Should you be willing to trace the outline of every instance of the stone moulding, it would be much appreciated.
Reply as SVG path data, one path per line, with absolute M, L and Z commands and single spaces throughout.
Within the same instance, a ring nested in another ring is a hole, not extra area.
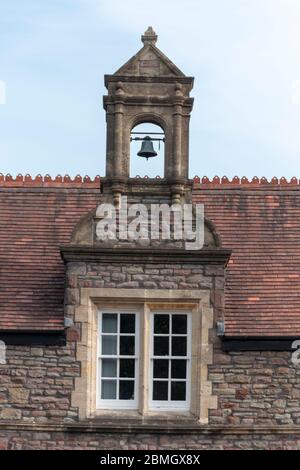
M 73 433 L 95 433 L 130 434 L 134 433 L 145 434 L 149 433 L 154 434 L 167 434 L 182 435 L 186 434 L 211 435 L 282 435 L 289 436 L 300 435 L 300 426 L 250 426 L 223 426 L 186 424 L 182 421 L 180 424 L 167 422 L 154 424 L 143 421 L 143 423 L 125 423 L 119 422 L 116 427 L 116 423 L 94 422 L 85 421 L 87 422 L 64 424 L 40 424 L 0 421 L 0 431 L 33 432 L 50 432 Z

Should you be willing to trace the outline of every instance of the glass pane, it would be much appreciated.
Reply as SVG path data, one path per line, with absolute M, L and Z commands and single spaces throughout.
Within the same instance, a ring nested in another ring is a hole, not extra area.
M 153 400 L 168 400 L 168 382 L 166 381 L 154 381 L 153 384 Z
M 102 355 L 116 355 L 117 353 L 117 336 L 102 336 Z
M 177 314 L 176 315 L 172 315 L 172 333 L 175 334 L 186 334 L 187 332 L 187 315 L 183 315 Z
M 116 399 L 116 388 L 117 384 L 116 380 L 102 380 L 102 384 L 101 397 L 103 399 Z
M 123 333 L 135 333 L 135 314 L 121 314 L 120 325 L 120 332 Z
M 165 337 L 154 337 L 154 355 L 157 356 L 164 356 L 169 354 L 169 337 L 167 336 Z
M 169 315 L 163 314 L 155 314 L 154 317 L 154 333 L 157 334 L 169 334 Z
M 117 375 L 117 360 L 109 359 L 102 359 L 102 377 L 116 377 Z
M 131 380 L 131 381 L 120 380 L 119 387 L 119 399 L 122 400 L 133 400 L 134 398 L 134 381 Z
M 169 360 L 163 360 L 154 360 L 153 369 L 153 374 L 154 378 L 168 378 L 169 374 L 169 370 L 168 372 L 169 366 Z
M 186 377 L 186 360 L 172 360 L 171 363 L 171 377 L 174 378 L 181 378 L 185 379 Z
M 186 382 L 171 382 L 171 400 L 174 401 L 185 401 L 186 399 Z
M 116 333 L 117 331 L 117 314 L 113 314 L 105 313 L 102 316 L 102 332 L 107 333 Z
M 186 356 L 187 348 L 187 338 L 185 337 L 172 337 L 172 356 Z
M 133 336 L 120 336 L 120 355 L 134 355 L 135 353 L 135 337 Z
M 134 378 L 135 376 L 135 360 L 133 359 L 120 359 L 120 377 L 130 377 Z

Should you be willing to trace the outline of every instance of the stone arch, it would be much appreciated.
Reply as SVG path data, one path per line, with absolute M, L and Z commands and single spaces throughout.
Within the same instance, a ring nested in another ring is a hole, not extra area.
M 204 248 L 221 248 L 222 245 L 220 236 L 216 228 L 214 223 L 209 219 L 207 218 L 206 217 L 204 221 L 205 225 L 205 239 Z
M 96 212 L 96 208 L 81 217 L 74 227 L 71 234 L 70 241 L 70 245 L 85 245 L 89 246 L 93 244 L 93 222 Z
M 131 159 L 130 150 L 130 135 L 133 129 L 137 126 L 141 124 L 145 124 L 149 123 L 157 126 L 164 132 L 164 136 L 165 140 L 163 158 L 164 162 L 163 169 L 163 177 L 166 177 L 167 168 L 169 163 L 169 155 L 171 151 L 172 139 L 172 132 L 169 125 L 165 119 L 160 115 L 155 113 L 147 112 L 136 114 L 129 119 L 125 127 L 124 140 L 124 151 L 127 156 L 128 154 L 128 168 L 130 168 L 130 157 Z

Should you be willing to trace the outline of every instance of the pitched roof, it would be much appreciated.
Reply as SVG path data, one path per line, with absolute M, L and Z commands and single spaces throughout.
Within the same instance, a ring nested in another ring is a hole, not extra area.
M 68 176 L 63 180 L 59 177 L 53 182 L 50 177 L 32 179 L 28 176 L 25 181 L 19 176 L 14 180 L 10 177 L 6 180 L 0 178 L 0 330 L 45 330 L 49 331 L 61 330 L 63 326 L 64 278 L 64 266 L 60 256 L 59 245 L 69 242 L 69 238 L 75 224 L 86 212 L 94 207 L 99 193 L 99 179 L 92 182 L 87 181 L 83 182 L 81 177 L 72 182 Z
M 202 179 L 202 184 L 195 184 L 194 200 L 205 204 L 205 214 L 216 226 L 224 247 L 230 247 L 233 251 L 227 268 L 225 298 L 226 315 L 225 320 L 226 336 L 300 336 L 300 183 L 294 178 L 289 184 L 284 178 L 279 181 L 275 178 L 269 183 L 264 177 L 261 181 L 257 178 L 249 182 L 245 179 L 240 182 L 237 178 L 231 183 L 225 178 L 221 181 L 217 178 L 211 182 L 206 179 Z
M 212 180 L 195 178 L 194 200 L 205 204 L 205 214 L 215 225 L 220 235 L 223 247 L 233 249 L 226 276 L 226 336 L 300 336 L 300 186 L 298 181 L 255 179 L 250 182 L 236 178 L 230 182 L 225 178 Z M 59 247 L 68 243 L 73 229 L 81 217 L 96 206 L 99 199 L 99 176 L 92 181 L 88 178 L 76 177 L 73 181 L 68 177 L 52 180 L 49 176 L 32 180 L 30 176 L 13 178 L 0 176 L 0 287 L 0 330 L 61 330 L 63 326 L 64 268 L 60 255 Z

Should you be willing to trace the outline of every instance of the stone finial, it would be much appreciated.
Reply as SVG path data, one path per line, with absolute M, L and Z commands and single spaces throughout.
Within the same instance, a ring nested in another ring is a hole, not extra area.
M 151 26 L 148 27 L 148 28 L 142 36 L 141 39 L 144 45 L 150 44 L 155 45 L 157 41 L 158 36 L 157 35 Z

